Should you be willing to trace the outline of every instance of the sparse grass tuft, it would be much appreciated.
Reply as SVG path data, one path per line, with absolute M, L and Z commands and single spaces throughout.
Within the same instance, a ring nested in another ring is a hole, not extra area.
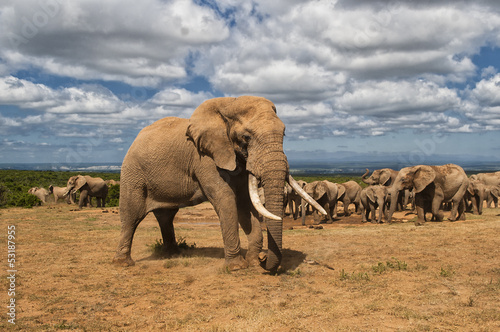
M 449 278 L 455 275 L 455 271 L 453 270 L 452 266 L 448 265 L 447 267 L 441 267 L 440 274 L 441 277 Z
M 343 281 L 347 281 L 345 280 L 352 281 L 369 281 L 370 279 L 368 273 L 364 272 L 359 272 L 357 273 L 353 272 L 350 274 L 345 272 L 343 268 L 340 273 L 340 280 Z

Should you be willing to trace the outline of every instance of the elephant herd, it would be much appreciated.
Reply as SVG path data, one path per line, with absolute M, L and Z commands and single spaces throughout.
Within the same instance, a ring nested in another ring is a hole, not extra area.
M 345 183 L 333 183 L 326 180 L 307 183 L 303 181 L 299 181 L 304 190 L 320 204 L 327 211 L 326 222 L 331 224 L 337 217 L 337 202 L 343 202 L 344 217 L 350 215 L 349 206 L 352 202 L 355 206 L 356 212 L 361 214 L 363 222 L 371 221 L 382 224 L 383 219 L 390 223 L 396 210 L 404 211 L 410 201 L 412 210 L 417 214 L 416 225 L 422 225 L 427 219 L 427 214 L 432 213 L 431 221 L 443 221 L 443 210 L 450 209 L 449 221 L 465 219 L 465 211 L 481 215 L 485 200 L 488 208 L 493 203 L 497 207 L 500 194 L 500 172 L 475 174 L 468 177 L 465 172 L 460 166 L 452 164 L 438 166 L 420 165 L 404 168 L 398 171 L 387 168 L 376 170 L 368 178 L 369 170 L 362 176 L 362 181 L 369 185 L 364 188 L 354 181 L 349 181 Z M 308 212 L 307 205 L 289 187 L 286 191 L 288 211 L 296 220 L 301 213 L 303 226 Z M 314 223 L 319 224 L 322 218 L 313 210 Z
M 119 184 L 119 181 L 111 180 L 104 180 L 100 177 L 96 177 L 77 175 L 69 178 L 66 187 L 61 187 L 50 185 L 48 190 L 44 188 L 34 187 L 28 190 L 28 193 L 37 196 L 43 203 L 47 202 L 50 195 L 52 194 L 56 204 L 59 200 L 64 200 L 69 204 L 75 204 L 77 191 L 80 193 L 78 204 L 80 210 L 84 206 L 92 206 L 91 200 L 94 196 L 97 201 L 97 207 L 104 207 L 109 188 L 110 186 Z

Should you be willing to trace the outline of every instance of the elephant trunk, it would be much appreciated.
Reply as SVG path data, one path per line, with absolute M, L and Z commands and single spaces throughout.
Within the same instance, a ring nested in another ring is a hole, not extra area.
M 283 224 L 282 220 L 284 213 L 284 190 L 286 178 L 288 171 L 288 163 L 282 147 L 282 136 L 271 144 L 266 144 L 264 148 L 256 149 L 250 152 L 247 162 L 247 168 L 250 173 L 260 180 L 260 184 L 264 190 L 265 203 L 265 209 L 273 215 L 281 218 L 272 218 L 264 217 L 267 226 L 268 242 L 268 251 L 267 256 L 263 255 L 259 256 L 261 266 L 265 269 L 272 272 L 276 272 L 281 262 L 282 256 L 282 230 Z
M 397 205 L 398 200 L 398 196 L 399 192 L 395 186 L 394 186 L 390 192 L 390 204 L 389 211 L 387 214 L 387 221 L 390 223 L 392 220 L 393 213 L 395 212 Z
M 383 212 L 384 208 L 384 198 L 382 197 L 378 197 L 377 200 L 378 207 L 379 211 L 378 218 L 378 223 L 381 223 L 382 221 Z
M 367 179 L 367 177 L 369 173 L 369 169 L 366 169 L 366 171 L 362 176 L 361 178 L 363 182 L 367 184 L 372 185 L 374 184 L 374 181 L 370 178 Z

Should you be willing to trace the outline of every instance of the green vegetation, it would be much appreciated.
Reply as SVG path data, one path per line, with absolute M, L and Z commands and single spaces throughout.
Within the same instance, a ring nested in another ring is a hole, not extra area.
M 33 187 L 41 187 L 47 189 L 50 185 L 62 187 L 65 187 L 69 178 L 82 173 L 80 172 L 48 171 L 33 171 L 11 170 L 0 170 L 0 207 L 25 207 L 29 208 L 41 203 L 39 199 L 34 195 L 28 194 L 28 190 Z M 111 186 L 106 204 L 108 206 L 118 206 L 119 190 L 119 186 Z M 89 175 L 93 177 L 100 177 L 106 180 L 110 179 L 119 180 L 120 173 L 105 173 L 87 172 L 83 175 Z M 48 202 L 52 201 L 51 197 Z
M 42 203 L 36 196 L 28 194 L 28 190 L 33 187 L 39 187 L 47 189 L 50 185 L 62 187 L 65 187 L 68 179 L 72 176 L 84 173 L 78 172 L 54 171 L 34 171 L 12 170 L 0 170 L 0 208 L 5 207 L 25 207 L 29 208 Z M 312 176 L 304 175 L 298 175 L 294 177 L 297 180 L 303 180 L 307 182 L 311 182 L 319 180 L 327 180 L 336 183 L 342 183 L 353 179 L 363 187 L 367 186 L 359 176 L 328 176 L 316 175 Z M 106 202 L 106 206 L 112 207 L 119 205 L 119 197 L 120 185 L 110 186 Z M 88 175 L 94 177 L 100 177 L 106 180 L 111 179 L 119 181 L 120 177 L 120 173 L 85 172 L 84 175 Z M 49 203 L 52 199 L 53 198 L 49 198 Z

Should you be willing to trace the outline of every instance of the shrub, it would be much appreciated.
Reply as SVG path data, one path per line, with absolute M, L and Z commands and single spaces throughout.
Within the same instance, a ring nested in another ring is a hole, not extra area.
M 114 185 L 110 187 L 108 193 L 106 200 L 106 206 L 112 207 L 119 206 L 120 189 L 120 185 Z

